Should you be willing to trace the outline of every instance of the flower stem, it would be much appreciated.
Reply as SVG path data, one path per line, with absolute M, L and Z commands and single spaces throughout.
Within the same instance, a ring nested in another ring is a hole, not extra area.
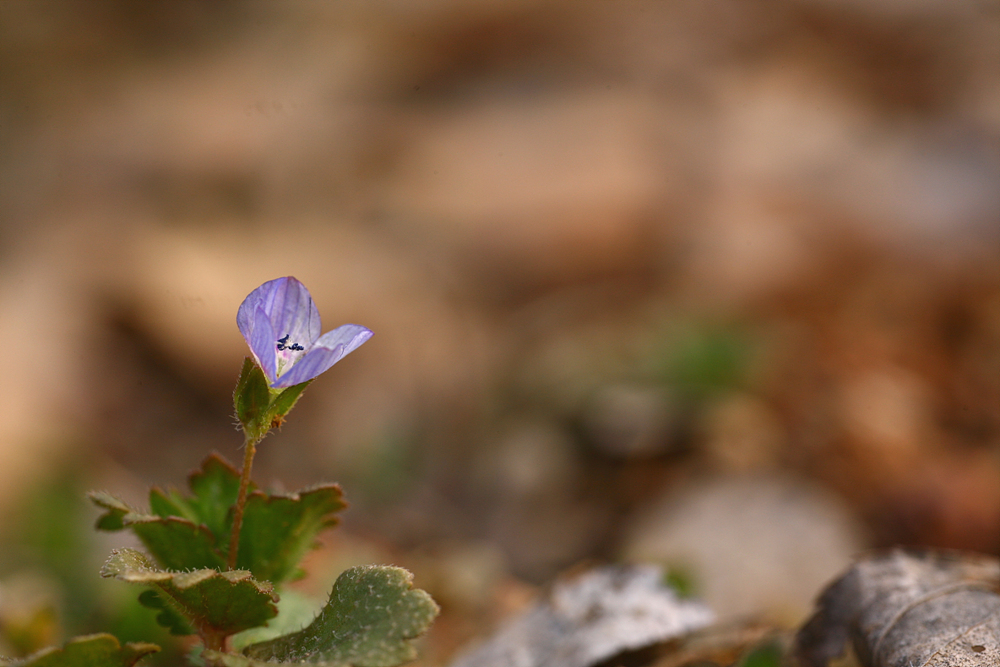
M 245 454 L 243 468 L 237 500 L 234 511 L 232 529 L 228 554 L 227 569 L 234 570 L 237 560 L 239 541 L 241 528 L 253 461 L 256 445 L 259 439 L 253 439 L 248 436 L 245 443 Z

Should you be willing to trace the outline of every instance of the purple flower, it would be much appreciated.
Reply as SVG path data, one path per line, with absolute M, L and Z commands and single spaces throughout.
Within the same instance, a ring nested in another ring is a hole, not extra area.
M 361 325 L 345 324 L 320 336 L 321 327 L 320 316 L 307 288 L 294 277 L 284 277 L 266 282 L 248 295 L 239 308 L 237 316 L 237 324 L 256 361 L 264 372 L 271 387 L 277 389 L 290 387 L 310 380 L 318 376 L 370 338 L 373 333 Z

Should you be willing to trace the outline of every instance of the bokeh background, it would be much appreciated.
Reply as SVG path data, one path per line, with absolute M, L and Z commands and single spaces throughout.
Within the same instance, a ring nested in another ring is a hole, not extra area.
M 988 0 L 390 0 L 1 1 L 0 12 L 0 340 L 5 350 L 0 411 L 0 621 L 27 631 L 24 646 L 112 625 L 124 639 L 147 630 L 148 612 L 126 607 L 136 591 L 97 578 L 96 569 L 122 535 L 95 535 L 83 492 L 102 487 L 141 505 L 148 484 L 179 486 L 210 449 L 241 460 L 229 397 L 246 350 L 234 320 L 244 295 L 266 280 L 292 274 L 310 287 L 328 329 L 347 321 L 368 325 L 376 337 L 314 383 L 281 432 L 263 443 L 254 468 L 259 482 L 294 489 L 318 481 L 341 481 L 353 506 L 313 559 L 313 590 L 322 594 L 345 561 L 364 560 L 406 564 L 444 606 L 423 660 L 440 665 L 463 642 L 483 634 L 557 573 L 583 562 L 640 560 L 661 562 L 724 617 L 798 623 L 823 584 L 862 549 L 899 543 L 992 551 L 1000 549 L 1000 3 Z

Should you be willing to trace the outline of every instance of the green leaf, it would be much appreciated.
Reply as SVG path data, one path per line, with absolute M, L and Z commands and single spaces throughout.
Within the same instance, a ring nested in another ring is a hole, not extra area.
M 92 502 L 107 511 L 98 520 L 97 527 L 104 530 L 130 529 L 138 536 L 152 557 L 166 570 L 208 569 L 225 569 L 232 521 L 232 507 L 237 499 L 240 473 L 219 454 L 212 454 L 203 461 L 201 468 L 189 476 L 190 496 L 173 489 L 166 491 L 155 488 L 150 493 L 151 515 L 134 509 L 119 499 L 106 493 L 89 493 Z M 338 523 L 335 514 L 346 507 L 340 487 L 335 484 L 317 485 L 292 494 L 269 494 L 258 490 L 251 484 L 244 515 L 237 567 L 249 570 L 256 579 L 280 583 L 296 577 L 300 559 L 314 546 L 319 532 Z
M 99 517 L 96 523 L 96 528 L 100 530 L 111 531 L 123 530 L 124 526 L 123 517 L 135 511 L 125 503 L 116 497 L 104 492 L 89 492 L 87 495 L 94 504 L 108 511 Z
M 135 509 L 108 493 L 93 492 L 88 494 L 93 503 L 107 511 L 97 521 L 97 529 L 113 531 L 128 528 L 136 534 L 153 557 L 166 569 L 177 570 L 209 568 L 221 569 L 225 568 L 231 519 L 231 510 L 238 492 L 239 474 L 234 467 L 218 454 L 212 454 L 204 460 L 200 469 L 189 476 L 189 486 L 193 493 L 187 497 L 175 490 L 164 491 L 154 487 L 150 493 L 151 515 Z
M 780 667 L 784 662 L 784 652 L 780 643 L 775 639 L 769 639 L 755 647 L 741 658 L 737 663 L 737 667 Z
M 210 650 L 203 650 L 200 656 L 206 665 L 210 667 L 280 667 L 284 663 L 266 662 L 251 659 L 239 654 L 226 653 Z M 337 663 L 317 663 L 324 667 L 350 667 Z
M 271 394 L 267 379 L 263 371 L 251 358 L 246 357 L 234 393 L 234 406 L 237 418 L 248 435 L 255 440 L 262 438 L 270 428 L 270 420 L 268 410 L 271 400 Z
M 150 492 L 150 506 L 153 513 L 162 517 L 179 516 L 198 524 L 204 524 L 216 538 L 218 543 L 228 545 L 228 537 L 232 522 L 231 509 L 237 499 L 240 480 L 240 472 L 219 454 L 214 453 L 205 458 L 200 469 L 189 475 L 188 484 L 191 491 L 191 496 L 184 496 L 178 491 L 170 489 L 167 493 L 155 487 Z
M 688 332 L 681 332 L 672 340 L 661 367 L 666 381 L 683 397 L 693 400 L 702 400 L 740 387 L 745 384 L 754 354 L 753 343 L 744 331 L 732 326 L 710 325 L 691 328 Z
M 195 632 L 185 618 L 181 615 L 153 589 L 147 589 L 140 594 L 138 598 L 139 603 L 144 607 L 158 611 L 156 618 L 157 623 L 162 627 L 168 629 L 172 635 L 189 635 Z
M 328 602 L 319 615 L 309 626 L 298 632 L 247 647 L 243 656 L 206 651 L 203 655 L 212 664 L 228 667 L 254 667 L 261 665 L 311 664 L 326 667 L 392 667 L 416 658 L 416 651 L 409 641 L 426 631 L 438 612 L 438 607 L 426 592 L 412 588 L 412 574 L 400 568 L 385 566 L 363 566 L 349 569 L 340 576 L 334 586 Z
M 278 583 L 296 577 L 298 564 L 307 551 L 314 547 L 319 532 L 338 523 L 334 514 L 346 507 L 340 487 L 335 484 L 315 486 L 294 494 L 267 494 L 257 491 L 248 496 L 236 567 L 250 570 L 257 578 Z
M 232 636 L 229 640 L 228 644 L 233 651 L 239 651 L 252 644 L 274 639 L 282 635 L 298 631 L 313 621 L 322 607 L 324 601 L 308 596 L 293 589 L 288 589 L 281 592 L 281 598 L 277 604 L 279 612 L 277 617 L 269 621 L 267 625 L 250 629 Z
M 102 577 L 155 586 L 162 598 L 187 619 L 202 637 L 211 636 L 224 637 L 249 628 L 261 625 L 277 615 L 276 596 L 270 583 L 256 581 L 245 569 L 222 572 L 212 569 L 177 572 L 160 570 L 143 554 L 132 549 L 114 550 L 100 572 Z
M 161 567 L 170 570 L 181 570 L 211 568 L 216 569 L 224 569 L 226 565 L 224 552 L 217 545 L 216 537 L 203 525 L 197 525 L 189 520 L 176 517 L 163 518 L 150 515 L 130 514 L 125 517 L 125 525 L 137 535 Z
M 98 519 L 96 525 L 98 529 L 113 531 L 128 528 L 136 534 L 157 561 L 165 568 L 177 570 L 207 568 L 224 568 L 226 556 L 216 548 L 217 539 L 206 526 L 196 524 L 188 519 L 172 516 L 166 518 L 142 513 L 130 507 L 118 498 L 105 493 L 93 492 L 87 494 L 93 503 L 108 511 Z
M 147 643 L 126 643 L 123 647 L 117 638 L 110 634 L 102 633 L 72 638 L 63 648 L 48 648 L 38 652 L 20 662 L 12 663 L 18 667 L 94 667 L 99 665 L 103 667 L 132 667 L 145 656 L 159 651 L 160 647 Z
M 157 487 L 153 487 L 150 492 L 150 509 L 153 514 L 162 517 L 167 517 L 171 516 L 187 518 L 193 521 L 194 519 L 191 510 L 180 495 L 180 494 L 173 490 L 165 492 Z

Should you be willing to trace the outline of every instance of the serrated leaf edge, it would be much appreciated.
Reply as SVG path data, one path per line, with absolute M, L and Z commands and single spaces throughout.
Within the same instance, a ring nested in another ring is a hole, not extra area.
M 410 642 L 425 634 L 434 620 L 440 612 L 440 607 L 426 591 L 414 587 L 414 574 L 402 567 L 387 565 L 363 565 L 350 568 L 341 573 L 330 592 L 328 602 L 312 622 L 298 631 L 244 647 L 241 656 L 249 660 L 251 667 L 258 665 L 283 665 L 306 664 L 305 659 L 293 659 L 293 662 L 274 662 L 270 660 L 259 660 L 248 655 L 256 646 L 258 650 L 268 645 L 275 645 L 283 640 L 287 641 L 296 636 L 309 635 L 317 636 L 315 626 L 320 623 L 336 593 L 338 585 L 345 576 L 352 576 L 355 572 L 359 575 L 377 571 L 389 576 L 399 576 L 400 597 L 415 594 L 431 605 L 430 615 L 414 633 L 400 633 L 398 639 L 406 648 L 410 655 L 403 663 L 416 658 L 415 649 Z M 319 667 L 356 667 L 353 662 L 338 661 L 334 659 L 321 662 L 308 662 Z M 319 650 L 312 650 L 311 656 L 321 655 Z
M 248 580 L 262 593 L 277 601 L 278 597 L 271 582 L 255 580 L 249 570 L 239 570 L 221 571 L 208 568 L 186 571 L 159 570 L 145 565 L 133 566 L 126 565 L 128 572 L 114 572 L 109 566 L 110 560 L 116 556 L 128 556 L 135 554 L 146 560 L 146 555 L 132 549 L 114 549 L 102 568 L 100 573 L 103 578 L 114 578 L 131 583 L 152 584 L 172 580 L 178 589 L 185 590 L 214 577 L 221 577 L 233 584 Z
M 205 532 L 212 537 L 212 542 L 215 543 L 215 537 L 204 523 L 197 523 L 187 518 L 179 516 L 162 517 L 158 515 L 137 510 L 118 497 L 106 492 L 91 491 L 86 495 L 94 504 L 108 511 L 97 519 L 98 527 L 105 518 L 121 512 L 122 528 L 113 530 L 122 530 L 133 524 L 145 523 L 170 522 L 185 524 L 195 529 Z
M 193 488 L 193 483 L 196 478 L 206 474 L 209 463 L 217 463 L 228 472 L 232 474 L 237 480 L 240 476 L 240 470 L 221 454 L 218 452 L 213 451 L 203 459 L 199 468 L 189 473 L 187 479 L 189 488 Z
M 269 493 L 259 490 L 255 490 L 248 494 L 248 497 L 264 497 L 265 501 L 270 504 L 278 500 L 289 500 L 295 502 L 300 502 L 305 498 L 322 491 L 331 490 L 335 490 L 338 495 L 337 499 L 341 506 L 326 513 L 340 512 L 349 507 L 349 505 L 345 499 L 342 489 L 338 483 L 320 483 L 306 487 L 295 492 L 283 493 Z M 332 517 L 330 525 L 335 525 L 340 520 L 336 517 Z
M 100 572 L 102 577 L 119 579 L 128 583 L 156 586 L 163 595 L 163 600 L 192 625 L 203 639 L 211 635 L 220 638 L 232 633 L 220 634 L 219 630 L 191 615 L 188 607 L 176 598 L 168 587 L 160 585 L 170 580 L 177 589 L 186 590 L 213 578 L 223 578 L 233 585 L 247 581 L 260 593 L 268 596 L 274 613 L 271 618 L 278 613 L 274 605 L 279 599 L 271 582 L 255 580 L 249 571 L 243 570 L 220 571 L 211 569 L 203 569 L 180 572 L 156 569 L 141 562 L 136 565 L 123 564 L 124 572 L 112 567 L 112 561 L 115 557 L 140 559 L 149 564 L 149 559 L 139 551 L 127 548 L 113 550 Z

